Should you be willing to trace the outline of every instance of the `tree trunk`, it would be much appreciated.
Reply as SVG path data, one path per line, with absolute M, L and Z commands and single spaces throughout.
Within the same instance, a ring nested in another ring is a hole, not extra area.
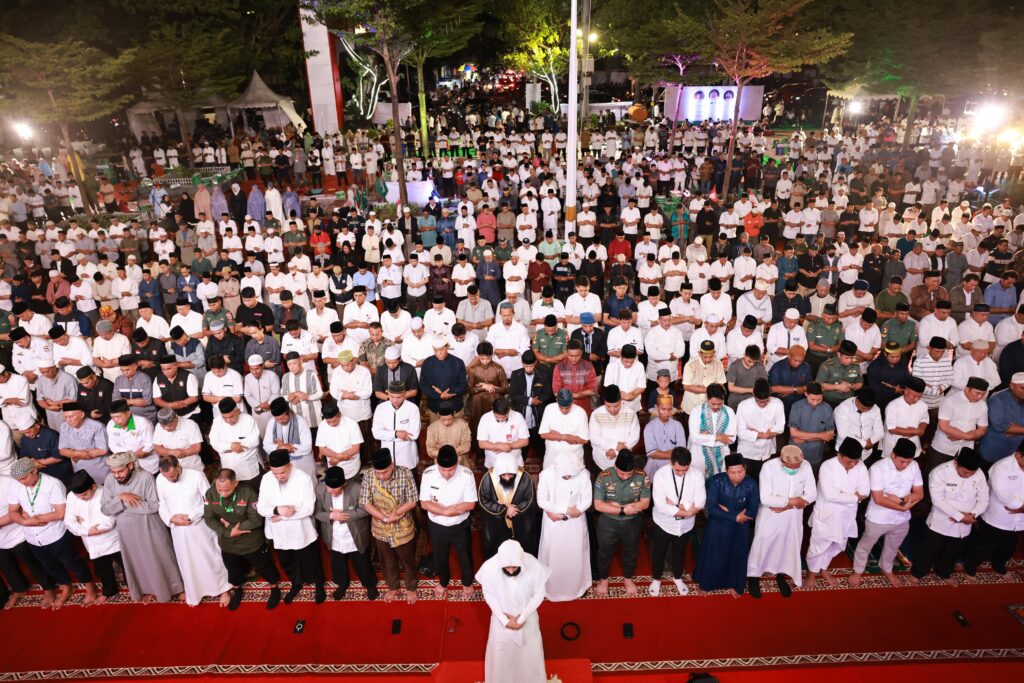
M 402 148 L 399 99 L 397 64 L 393 63 L 393 56 L 389 48 L 385 46 L 381 51 L 389 79 L 389 89 L 391 97 L 391 105 L 394 143 L 392 151 L 396 166 L 399 188 L 400 203 L 402 207 L 409 206 L 403 155 Z M 415 236 L 410 235 L 407 239 L 411 240 Z
M 427 102 L 424 81 L 424 61 L 418 61 L 416 65 L 418 92 L 419 118 L 422 152 L 425 158 L 429 158 L 429 130 L 428 125 Z
M 901 147 L 905 150 L 911 143 L 913 124 L 915 120 L 919 102 L 919 93 L 915 92 L 910 96 L 910 102 L 907 116 L 906 127 Z
M 734 102 L 734 110 L 726 161 L 725 174 L 723 180 L 723 190 L 721 199 L 724 205 L 729 193 L 730 187 L 731 174 L 733 169 L 733 158 L 739 122 L 740 100 L 743 89 L 745 84 L 742 81 L 737 83 L 737 90 Z
M 179 126 L 179 135 L 184 147 L 184 159 L 180 160 L 186 168 L 194 168 L 193 160 L 190 146 L 187 137 L 185 118 L 183 110 L 179 108 L 175 108 L 175 114 L 178 120 Z
M 75 179 L 80 191 L 82 198 L 83 210 L 85 214 L 90 217 L 94 216 L 93 203 L 93 199 L 86 184 L 84 169 L 79 168 L 76 157 L 67 123 L 61 122 L 59 123 L 64 143 L 68 151 L 68 167 L 69 171 Z

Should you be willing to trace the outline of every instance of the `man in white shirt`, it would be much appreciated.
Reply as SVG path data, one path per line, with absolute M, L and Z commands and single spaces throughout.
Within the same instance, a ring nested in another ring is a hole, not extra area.
M 849 438 L 840 444 L 837 456 L 822 463 L 818 476 L 818 495 L 809 523 L 812 530 L 806 556 L 809 583 L 814 586 L 819 576 L 831 587 L 838 584 L 828 570 L 831 561 L 847 547 L 848 539 L 857 537 L 857 513 L 859 504 L 870 495 L 871 490 L 868 470 L 862 461 L 862 448 L 859 442 Z
M 604 470 L 614 466 L 618 453 L 623 449 L 631 450 L 638 444 L 640 437 L 640 427 L 636 412 L 624 404 L 619 385 L 608 385 L 603 390 L 603 404 L 592 412 L 589 419 L 589 437 L 592 445 L 594 462 L 600 470 Z
M 938 417 L 938 426 L 927 453 L 922 463 L 922 469 L 926 476 L 938 466 L 950 461 L 962 448 L 974 448 L 975 444 L 988 430 L 988 406 L 984 399 L 990 384 L 982 378 L 971 377 L 962 390 L 952 389 L 943 399 L 939 406 Z
M 102 587 L 102 594 L 97 597 L 95 603 L 102 604 L 119 593 L 120 589 L 116 576 L 114 562 L 121 563 L 119 537 L 114 520 L 101 512 L 102 486 L 98 486 L 88 472 L 81 470 L 72 475 L 65 504 L 64 522 L 69 532 L 79 537 L 88 554 L 97 578 Z
M 504 302 L 499 305 L 499 320 L 489 328 L 486 339 L 493 346 L 495 359 L 504 368 L 507 375 L 511 377 L 512 372 L 522 367 L 521 357 L 523 352 L 530 348 L 530 338 L 526 327 L 514 319 L 514 306 L 508 302 Z
M 388 400 L 381 403 L 375 409 L 372 422 L 372 436 L 381 443 L 381 447 L 390 451 L 395 465 L 411 469 L 415 468 L 419 460 L 417 444 L 421 428 L 421 418 L 418 406 L 405 399 L 406 386 L 402 381 L 392 381 L 388 387 Z
M 868 387 L 861 387 L 855 395 L 843 401 L 835 408 L 834 417 L 837 444 L 841 444 L 848 438 L 852 438 L 861 444 L 864 459 L 869 458 L 884 438 L 885 433 L 880 410 L 876 405 L 875 391 Z
M 20 525 L 34 557 L 59 588 L 55 598 L 50 590 L 46 596 L 52 608 L 59 609 L 71 596 L 74 590 L 69 571 L 77 582 L 84 584 L 85 593 L 84 604 L 95 604 L 97 593 L 89 567 L 79 556 L 64 522 L 66 498 L 65 486 L 57 479 L 38 471 L 34 459 L 20 458 L 11 466 L 11 478 L 18 483 L 8 486 L 6 505 L 10 523 Z
M 174 456 L 183 467 L 201 472 L 205 471 L 199 455 L 203 440 L 203 436 L 197 424 L 187 417 L 181 416 L 171 408 L 162 408 L 157 414 L 157 424 L 154 430 L 153 439 L 153 450 L 161 458 Z
M 325 582 L 319 543 L 314 521 L 315 492 L 312 478 L 292 465 L 289 453 L 284 450 L 274 450 L 269 455 L 270 472 L 260 480 L 257 508 L 260 514 L 267 519 L 266 534 L 272 542 L 292 587 L 282 600 L 289 605 L 298 595 L 305 583 L 314 583 L 315 603 L 322 604 L 326 599 Z
M 923 378 L 912 376 L 907 381 L 907 385 L 902 393 L 887 404 L 885 408 L 885 434 L 882 444 L 881 454 L 883 458 L 888 458 L 899 439 L 908 439 L 920 450 L 921 440 L 930 422 L 928 406 L 922 398 L 927 386 Z
M 545 441 L 544 469 L 551 468 L 560 457 L 571 457 L 581 464 L 584 460 L 584 446 L 590 439 L 589 421 L 585 410 L 574 403 L 572 393 L 563 387 L 556 395 L 556 401 L 545 408 L 538 431 L 539 436 Z
M 209 443 L 219 455 L 222 466 L 233 470 L 239 482 L 255 484 L 260 475 L 260 465 L 259 446 L 261 441 L 256 422 L 252 416 L 242 412 L 233 398 L 225 398 L 217 405 L 220 415 L 214 419 L 208 435 Z
M 522 467 L 524 462 L 521 450 L 529 445 L 530 431 L 524 416 L 517 411 L 512 411 L 508 398 L 502 397 L 496 400 L 490 411 L 481 416 L 476 432 L 476 437 L 485 457 L 485 467 L 492 468 L 497 457 L 502 453 L 509 453 L 514 457 L 517 467 Z
M 440 447 L 436 463 L 424 470 L 419 490 L 420 505 L 427 514 L 428 525 L 438 582 L 434 589 L 437 598 L 443 598 L 450 580 L 449 565 L 449 546 L 453 549 L 460 568 L 460 581 L 464 595 L 468 597 L 472 596 L 474 578 L 471 552 L 470 513 L 477 504 L 477 491 L 475 478 L 471 470 L 459 464 L 456 449 L 451 444 Z
M 988 509 L 990 495 L 989 486 L 984 474 L 981 470 L 982 458 L 972 447 L 964 447 L 959 450 L 954 460 L 935 467 L 929 476 L 928 486 L 932 505 L 923 539 L 919 543 L 909 579 L 912 584 L 917 584 L 934 569 L 937 576 L 951 585 L 956 585 L 952 572 L 963 548 L 965 538 L 970 535 L 981 514 Z
M 764 462 L 770 459 L 776 452 L 776 438 L 785 431 L 786 422 L 784 403 L 778 398 L 771 396 L 771 387 L 766 379 L 757 379 L 754 384 L 752 396 L 740 402 L 736 409 L 737 429 L 737 451 L 744 459 L 748 471 L 754 476 L 759 472 Z
M 789 349 L 796 345 L 807 348 L 808 342 L 804 328 L 798 324 L 800 315 L 796 308 L 790 308 L 785 311 L 782 321 L 773 325 L 769 330 L 765 346 L 767 347 L 769 369 L 777 362 L 786 360 L 789 355 Z
M 1018 446 L 1015 452 L 992 465 L 988 473 L 990 494 L 988 506 L 972 531 L 968 544 L 969 555 L 964 564 L 965 573 L 973 577 L 978 563 L 989 561 L 994 572 L 1005 576 L 1007 569 L 1007 564 L 1014 554 L 1024 529 L 1024 447 Z
M 652 491 L 651 495 L 654 525 L 651 530 L 650 540 L 652 545 L 652 581 L 650 585 L 650 595 L 659 596 L 665 560 L 669 560 L 674 584 L 680 596 L 688 595 L 688 589 L 682 578 L 685 550 L 695 524 L 695 516 L 705 508 L 706 498 L 704 479 L 699 471 L 694 471 L 691 465 L 692 456 L 684 447 L 678 447 L 673 450 L 670 460 L 670 466 L 659 468 L 652 478 Z
M 869 554 L 880 539 L 884 538 L 883 548 L 878 561 L 879 568 L 892 586 L 899 587 L 903 584 L 893 573 L 894 564 L 898 550 L 908 533 L 912 507 L 924 499 L 924 484 L 919 466 L 915 459 L 918 449 L 909 439 L 899 438 L 893 448 L 892 454 L 875 463 L 869 470 L 870 497 L 865 518 L 865 528 L 862 536 L 856 547 L 853 563 L 853 572 L 848 581 L 851 586 L 856 587 L 860 585 L 867 563 Z

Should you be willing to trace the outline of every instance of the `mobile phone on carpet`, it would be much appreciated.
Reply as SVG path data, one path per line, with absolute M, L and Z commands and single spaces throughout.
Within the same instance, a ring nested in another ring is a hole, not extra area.
M 634 628 L 632 623 L 623 623 L 623 634 L 624 638 L 628 639 L 632 639 L 634 636 Z

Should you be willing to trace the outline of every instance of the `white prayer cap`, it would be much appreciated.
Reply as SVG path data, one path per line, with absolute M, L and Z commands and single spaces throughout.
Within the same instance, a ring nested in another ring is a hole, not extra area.
M 258 354 L 253 354 L 248 357 L 247 362 L 249 366 L 262 366 L 264 362 L 263 358 Z
M 792 320 L 799 320 L 800 315 L 798 311 L 794 308 L 790 308 L 785 311 L 784 318 Z
M 969 208 L 970 204 L 968 200 L 963 200 L 959 205 L 963 208 Z
M 389 346 L 385 352 L 385 360 L 398 360 L 401 356 L 401 352 L 398 346 Z
M 252 221 L 253 219 L 251 215 L 247 214 L 245 216 L 245 220 L 248 221 Z
M 518 470 L 518 466 L 516 460 L 516 456 L 511 453 L 504 452 L 497 454 L 495 459 L 493 469 L 494 474 L 500 476 L 506 474 L 515 474 Z
M 694 244 L 697 245 L 702 245 L 703 243 L 703 238 L 699 236 L 694 239 Z
M 563 453 L 556 458 L 555 464 L 555 468 L 559 476 L 564 477 L 569 476 L 573 476 L 580 471 L 580 464 L 576 456 L 567 453 Z
M 709 314 L 705 320 L 706 323 L 711 324 L 720 324 L 721 320 L 718 315 L 713 313 Z
M 1017 372 L 1012 375 L 1010 382 L 1012 384 L 1024 384 L 1024 372 Z
M 58 276 L 58 271 L 54 270 L 50 270 L 48 274 L 49 278 L 53 278 Z
M 498 564 L 502 567 L 521 567 L 523 564 L 523 559 L 524 551 L 520 543 L 514 540 L 507 540 L 500 545 L 497 554 Z
M 28 414 L 21 414 L 14 423 L 14 428 L 20 431 L 24 431 L 31 427 L 36 422 L 36 418 Z
M 417 330 L 423 327 L 423 320 L 418 317 L 413 317 L 410 323 L 410 328 L 413 330 Z
M 768 291 L 768 285 L 762 281 L 758 281 L 755 285 L 755 289 L 759 291 L 766 292 Z
M 56 364 L 51 355 L 40 358 L 37 362 L 37 368 L 49 368 L 56 367 Z
M 449 342 L 448 342 L 447 338 L 441 335 L 434 335 L 431 340 L 432 348 L 437 349 L 447 346 Z

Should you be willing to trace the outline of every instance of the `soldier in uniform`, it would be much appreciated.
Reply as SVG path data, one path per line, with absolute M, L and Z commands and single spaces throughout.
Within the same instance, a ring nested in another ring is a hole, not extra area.
M 902 362 L 908 364 L 912 351 L 917 347 L 917 326 L 914 321 L 910 319 L 910 307 L 908 303 L 903 302 L 896 304 L 895 315 L 884 323 L 881 328 L 883 348 L 890 342 L 895 342 L 903 349 Z
M 839 346 L 837 354 L 823 363 L 817 373 L 816 379 L 823 387 L 825 400 L 834 407 L 851 396 L 863 386 L 864 382 L 860 366 L 856 359 L 857 348 L 853 341 L 845 340 Z
M 220 296 L 216 296 L 208 298 L 208 305 L 203 314 L 203 327 L 209 337 L 212 335 L 212 323 L 215 321 L 222 321 L 225 327 L 230 328 L 233 326 L 234 322 L 233 318 L 229 312 L 224 309 L 223 302 Z
M 831 358 L 834 358 L 840 344 L 845 338 L 842 324 L 838 320 L 837 308 L 835 304 L 826 304 L 823 308 L 821 318 L 810 324 L 807 330 L 808 349 L 807 360 L 813 373 L 817 373 L 822 364 Z
M 627 596 L 635 597 L 638 592 L 633 576 L 637 561 L 642 524 L 641 513 L 651 505 L 651 481 L 644 471 L 636 469 L 634 455 L 629 449 L 621 449 L 613 467 L 604 470 L 595 478 L 593 498 L 595 510 L 599 515 L 596 527 L 597 551 L 597 595 L 604 596 L 608 594 L 608 579 L 611 560 L 617 545 L 622 543 L 622 565 Z

